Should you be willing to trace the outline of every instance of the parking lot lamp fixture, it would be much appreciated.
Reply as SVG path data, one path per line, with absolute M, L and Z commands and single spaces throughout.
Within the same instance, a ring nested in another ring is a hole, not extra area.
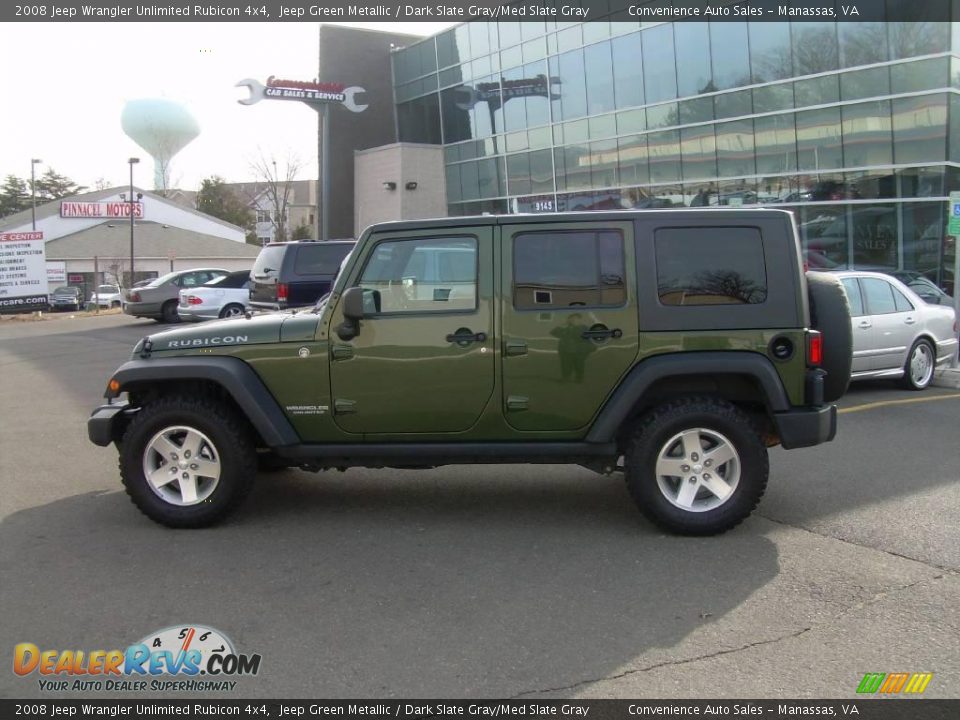
M 31 206 L 32 230 L 36 232 L 36 203 L 35 180 L 35 166 L 43 161 L 40 159 L 33 158 L 31 161 Z
M 129 198 L 130 206 L 130 267 L 129 286 L 132 287 L 134 282 L 134 260 L 135 256 L 134 245 L 134 210 L 136 199 L 134 195 L 133 178 L 133 166 L 141 161 L 136 157 L 132 157 L 128 159 L 129 166 L 130 190 Z

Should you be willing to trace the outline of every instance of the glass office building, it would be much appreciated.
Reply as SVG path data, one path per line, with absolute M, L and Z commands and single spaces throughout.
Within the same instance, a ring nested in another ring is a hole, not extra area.
M 945 236 L 948 193 L 960 190 L 960 22 L 620 22 L 474 22 L 457 26 L 392 54 L 399 141 L 443 144 L 449 215 L 602 209 L 764 205 L 795 210 L 811 267 L 893 268 L 924 273 L 939 284 L 952 285 L 953 240 Z M 912 0 L 919 12 L 948 18 L 950 0 Z

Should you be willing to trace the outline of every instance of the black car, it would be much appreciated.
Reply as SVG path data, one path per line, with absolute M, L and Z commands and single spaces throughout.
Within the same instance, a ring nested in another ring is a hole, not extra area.
M 66 310 L 75 311 L 79 310 L 82 304 L 82 292 L 81 288 L 73 286 L 63 286 L 55 289 L 50 296 L 49 304 L 52 310 Z
M 253 284 L 250 291 L 250 304 L 254 309 L 277 310 L 311 305 L 329 291 L 343 260 L 354 247 L 355 241 L 346 241 L 269 243 L 263 247 L 250 273 Z

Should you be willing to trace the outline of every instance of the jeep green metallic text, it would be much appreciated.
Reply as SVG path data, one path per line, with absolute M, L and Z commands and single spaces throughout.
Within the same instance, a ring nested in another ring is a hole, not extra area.
M 285 467 L 319 470 L 359 466 L 419 469 L 459 463 L 573 463 L 604 474 L 623 471 L 629 491 L 645 516 L 671 532 L 709 535 L 727 530 L 747 517 L 760 500 L 768 478 L 767 446 L 804 447 L 830 441 L 836 433 L 836 399 L 847 389 L 851 358 L 849 307 L 838 281 L 826 275 L 805 274 L 792 215 L 780 210 L 711 209 L 456 218 L 379 224 L 364 232 L 328 295 L 312 309 L 231 319 L 160 332 L 143 339 L 109 381 L 106 404 L 95 410 L 87 425 L 90 439 L 99 446 L 118 445 L 122 481 L 136 506 L 155 521 L 174 527 L 204 527 L 224 517 L 245 498 L 259 469 Z

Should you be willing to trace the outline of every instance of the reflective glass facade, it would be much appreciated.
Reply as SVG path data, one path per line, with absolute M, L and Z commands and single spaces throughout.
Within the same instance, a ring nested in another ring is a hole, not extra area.
M 940 284 L 951 287 L 953 244 L 945 235 L 948 193 L 960 190 L 960 22 L 583 22 L 468 23 L 393 53 L 399 140 L 444 145 L 449 214 L 466 214 L 761 204 L 795 210 L 810 266 L 896 268 L 923 272 Z M 950 0 L 925 0 L 924 6 L 950 5 Z M 885 0 L 888 8 L 905 0 Z

